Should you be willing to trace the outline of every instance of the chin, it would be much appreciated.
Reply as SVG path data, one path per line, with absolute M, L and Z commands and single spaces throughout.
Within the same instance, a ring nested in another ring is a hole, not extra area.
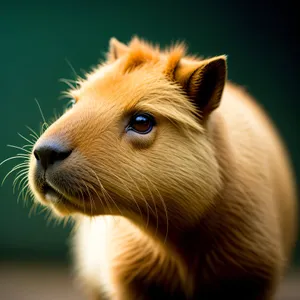
M 94 212 L 89 200 L 87 201 L 83 199 L 76 199 L 73 197 L 67 195 L 63 192 L 53 185 L 51 185 L 45 180 L 39 180 L 35 177 L 30 176 L 29 179 L 31 189 L 35 197 L 36 201 L 42 205 L 50 208 L 54 213 L 58 217 L 66 217 L 78 214 L 93 215 Z

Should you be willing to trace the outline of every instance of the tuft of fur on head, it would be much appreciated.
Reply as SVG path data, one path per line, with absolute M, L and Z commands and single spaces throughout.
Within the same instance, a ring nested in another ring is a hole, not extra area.
M 170 80 L 174 81 L 175 79 L 175 75 L 176 69 L 178 66 L 182 58 L 185 56 L 186 52 L 186 45 L 183 43 L 176 43 L 175 45 L 170 47 L 164 54 L 166 57 L 166 64 L 164 69 L 164 73 L 167 77 Z

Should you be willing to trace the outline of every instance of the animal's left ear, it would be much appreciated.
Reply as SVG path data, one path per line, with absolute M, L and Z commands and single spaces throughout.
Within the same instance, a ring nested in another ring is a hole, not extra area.
M 198 62 L 185 60 L 183 59 L 179 64 L 175 72 L 175 80 L 181 84 L 189 97 L 197 106 L 203 119 L 204 119 L 215 109 L 219 106 L 227 76 L 227 71 L 226 56 L 218 56 Z
M 116 60 L 127 53 L 129 49 L 128 46 L 122 43 L 115 38 L 111 38 L 109 42 L 109 45 L 108 58 L 112 61 Z

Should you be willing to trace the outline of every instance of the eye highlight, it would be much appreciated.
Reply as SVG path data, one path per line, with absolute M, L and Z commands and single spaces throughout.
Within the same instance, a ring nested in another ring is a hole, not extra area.
M 128 125 L 126 128 L 126 132 L 131 131 L 133 131 L 140 134 L 147 134 L 151 132 L 153 128 L 156 124 L 155 120 L 153 116 L 147 113 L 140 113 L 132 116 Z

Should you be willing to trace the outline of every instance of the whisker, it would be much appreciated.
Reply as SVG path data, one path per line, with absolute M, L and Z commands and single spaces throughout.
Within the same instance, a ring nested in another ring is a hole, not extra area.
M 29 183 L 25 184 L 23 188 L 21 190 L 17 198 L 17 203 L 18 203 L 20 198 L 23 194 L 23 193 L 27 187 L 28 189 L 29 187 Z M 23 199 L 25 199 L 24 196 Z
M 27 150 L 29 150 L 25 148 L 30 148 L 29 152 L 30 151 L 31 151 L 33 147 L 33 146 L 31 143 L 30 145 L 26 144 L 21 147 Z
M 120 209 L 117 204 L 107 191 L 103 185 L 101 183 L 101 187 L 103 191 L 106 195 L 107 196 L 108 196 L 112 203 L 117 209 L 122 216 L 123 216 L 123 214 L 121 210 Z M 108 203 L 110 203 L 109 201 Z M 113 215 L 113 212 L 112 213 Z
M 40 135 L 42 135 L 49 126 L 47 122 L 44 122 L 41 127 Z
M 5 163 L 11 160 L 16 159 L 23 159 L 28 157 L 26 156 L 22 156 L 18 154 L 16 156 L 10 157 L 4 160 L 0 163 L 0 166 Z
M 30 133 L 29 135 L 33 138 L 35 139 L 35 141 L 39 138 L 34 135 Z M 33 145 L 30 146 L 33 147 Z
M 67 58 L 65 58 L 65 59 L 67 63 L 71 69 L 75 76 L 75 77 L 80 78 L 80 76 L 78 76 L 77 72 L 76 72 L 74 67 L 73 66 Z
M 23 148 L 25 146 L 21 147 L 14 145 L 8 144 L 7 147 L 18 149 L 23 151 L 29 154 L 32 152 L 28 150 Z
M 63 78 L 59 80 L 63 82 L 65 81 L 76 84 L 79 82 L 77 80 L 67 79 Z
M 88 199 L 91 203 L 92 201 L 92 195 L 90 193 L 89 188 L 85 182 L 84 184 L 88 194 Z M 90 209 L 91 217 L 93 214 L 93 208 L 91 204 L 90 205 Z
M 19 133 L 17 134 L 31 145 L 35 144 L 33 143 L 35 142 L 31 141 L 22 135 L 22 134 Z
M 15 188 L 18 181 L 20 177 L 24 176 L 24 178 L 23 177 L 22 179 L 19 183 L 18 189 L 19 187 L 20 189 L 20 182 L 24 181 L 23 180 L 23 179 L 28 177 L 26 175 L 28 172 L 28 168 L 24 169 L 25 167 L 17 173 L 15 178 L 13 182 L 13 193 L 15 192 Z
M 38 135 L 31 127 L 27 126 L 25 127 L 30 130 L 34 138 L 35 136 L 36 140 L 40 137 Z
M 63 78 L 58 81 L 65 83 L 69 88 L 74 89 L 76 88 L 73 84 L 72 85 L 70 81 L 72 80 L 65 79 Z
M 164 200 L 159 191 L 151 181 L 149 179 L 149 184 L 150 182 L 152 186 L 156 191 L 161 202 L 163 206 L 166 218 L 166 229 L 164 241 L 164 245 L 166 242 L 168 237 L 169 227 L 169 221 L 167 207 Z
M 89 190 L 89 188 L 88 188 L 86 183 L 82 181 L 80 182 L 82 182 L 84 186 L 86 191 L 87 191 L 88 195 L 87 198 L 88 196 L 88 201 L 90 200 L 91 196 Z M 85 211 L 85 207 L 86 199 L 84 197 L 84 196 L 82 197 L 83 199 L 82 203 L 83 202 L 84 209 Z M 90 212 L 92 215 L 92 209 L 91 207 Z
M 53 111 L 54 115 L 54 121 L 52 122 L 54 122 L 59 119 L 59 114 L 54 107 L 54 113 Z
M 32 191 L 28 188 L 27 188 L 24 196 L 24 200 L 27 201 L 27 199 L 31 199 L 34 203 L 35 201 L 34 200 L 34 196 Z
M 14 172 L 15 171 L 21 168 L 23 168 L 26 166 L 22 165 L 23 164 L 25 163 L 19 164 L 11 169 L 5 176 L 2 181 L 1 184 L 2 187 L 5 181 L 8 177 L 8 176 Z
M 18 153 L 15 155 L 23 158 L 24 158 L 24 159 L 29 161 L 30 159 L 30 155 L 26 153 Z
M 102 184 L 99 178 L 96 173 L 93 169 L 89 167 L 89 170 L 93 172 L 96 178 L 101 189 L 101 194 L 102 192 L 103 199 L 105 202 L 109 211 L 111 212 L 111 216 L 113 217 L 114 221 L 116 221 L 115 218 L 113 211 L 111 207 L 111 201 L 119 211 L 122 216 L 123 216 L 123 214 L 121 210 L 120 210 L 118 206 L 106 190 Z M 101 197 L 99 197 L 99 198 L 102 204 L 102 202 Z M 107 197 L 110 198 L 110 202 L 107 198 Z M 98 196 L 98 193 L 97 194 Z
M 25 202 L 27 200 L 26 195 L 28 194 L 27 192 L 29 188 L 29 184 L 28 180 L 26 180 L 22 182 L 22 185 L 20 185 L 20 190 L 17 200 L 21 197 L 22 197 Z
M 93 208 L 95 212 L 97 209 L 95 200 L 92 196 L 91 201 L 92 202 L 91 209 L 91 213 L 93 213 Z M 102 206 L 104 207 L 102 200 L 100 196 L 94 187 L 92 187 L 92 191 L 96 194 L 98 200 L 99 199 L 100 201 Z
M 30 219 L 33 214 L 36 215 L 38 204 L 38 203 L 34 201 L 32 204 L 31 208 L 30 209 L 28 217 L 29 217 Z
M 148 180 L 142 173 L 137 170 L 134 171 L 137 172 L 138 172 L 140 176 L 144 178 L 149 192 L 151 196 L 151 200 L 152 200 L 154 206 L 155 212 L 153 210 L 147 201 L 148 206 L 151 208 L 151 211 L 154 215 L 156 219 L 156 226 L 154 236 L 156 237 L 158 230 L 159 224 L 159 220 L 157 206 L 153 195 L 151 191 L 147 182 Z M 129 177 L 134 181 L 131 176 Z M 143 195 L 143 197 L 145 200 L 146 201 L 145 197 Z M 140 193 L 142 194 L 141 190 Z M 138 189 L 140 190 L 139 187 Z
M 20 189 L 24 184 L 28 183 L 28 178 L 27 176 L 28 170 L 25 171 L 19 175 L 19 176 L 23 177 L 19 180 L 18 186 L 18 190 L 20 190 Z M 16 181 L 15 185 L 16 187 L 16 183 L 17 183 Z
M 37 215 L 41 215 L 42 214 L 46 211 L 49 211 L 49 207 L 45 206 L 41 208 Z
M 141 217 L 142 221 L 143 219 L 143 217 L 142 212 L 139 206 L 137 201 L 136 200 L 128 187 L 124 182 L 121 177 L 118 176 L 114 174 L 115 177 L 119 180 L 120 180 L 123 185 L 129 192 L 139 211 L 139 213 Z M 127 173 L 128 176 L 128 172 L 125 171 L 127 170 L 123 170 Z M 142 193 L 141 194 L 142 196 Z
M 163 206 L 166 218 L 166 229 L 164 241 L 164 245 L 166 242 L 168 237 L 169 227 L 169 220 L 167 207 L 163 198 L 158 190 L 157 190 L 159 198 L 160 199 Z
M 169 220 L 168 216 L 167 207 L 163 198 L 158 190 L 152 182 L 151 180 L 150 180 L 143 174 L 137 170 L 134 171 L 138 172 L 145 180 L 147 184 L 148 181 L 156 191 L 161 202 L 163 207 L 166 218 L 166 230 L 165 234 L 164 243 L 165 244 L 167 239 L 169 228 Z M 159 224 L 158 223 L 158 214 L 156 204 L 154 200 L 154 198 L 152 198 L 155 208 L 157 215 L 157 225 L 155 233 L 155 237 L 156 236 Z M 152 196 L 152 193 L 150 192 L 151 193 Z M 149 190 L 150 191 L 150 188 Z
M 151 208 L 148 203 L 143 194 L 141 190 L 133 179 L 131 175 L 124 169 L 124 171 L 125 171 L 127 175 L 131 180 L 134 184 L 139 192 L 145 203 L 147 211 L 147 215 L 146 228 L 148 228 L 149 222 L 149 206 L 151 210 Z M 136 200 L 130 191 L 130 190 L 131 189 L 127 188 L 130 193 L 132 196 L 134 201 L 137 205 L 139 209 L 141 216 L 142 220 L 143 219 L 141 211 Z M 125 183 L 124 186 L 126 187 Z
M 94 199 L 90 193 L 89 190 L 89 188 L 93 190 L 92 191 L 96 194 L 97 198 L 98 199 L 99 199 L 103 207 L 103 205 L 102 200 L 100 196 L 96 190 L 90 182 L 89 187 L 86 182 L 85 184 L 84 182 L 85 188 L 86 188 L 89 195 L 89 199 L 91 203 L 90 206 L 91 211 L 91 215 L 93 215 L 93 208 L 95 212 L 96 210 L 96 204 Z
M 85 211 L 85 207 L 84 202 L 85 201 L 84 196 L 82 189 L 79 190 L 79 191 L 81 195 L 81 198 L 78 199 L 81 200 L 83 204 L 84 209 Z
M 112 216 L 113 214 L 113 212 L 111 208 L 109 200 L 107 198 L 107 193 L 102 184 L 99 178 L 96 173 L 93 169 L 89 167 L 89 170 L 93 172 L 99 185 L 101 189 L 101 194 L 102 192 L 103 199 L 105 202 L 107 206 L 111 213 Z M 102 204 L 102 200 L 100 196 L 99 198 Z M 109 194 L 108 196 L 111 198 Z M 98 193 L 97 194 L 98 196 Z
M 43 113 L 40 105 L 36 97 L 35 99 L 36 103 L 39 109 L 40 113 L 42 117 L 43 122 L 46 123 L 48 123 L 46 121 Z
M 67 99 L 71 99 L 70 100 L 74 98 L 71 96 L 69 91 L 63 91 L 59 97 L 59 100 Z
M 55 219 L 51 210 L 49 209 L 51 208 L 46 207 L 46 212 L 47 210 L 48 214 L 46 214 L 45 218 L 47 218 L 46 222 L 46 226 L 49 226 L 50 225 L 50 221 L 51 223 L 53 219 L 54 221 Z

